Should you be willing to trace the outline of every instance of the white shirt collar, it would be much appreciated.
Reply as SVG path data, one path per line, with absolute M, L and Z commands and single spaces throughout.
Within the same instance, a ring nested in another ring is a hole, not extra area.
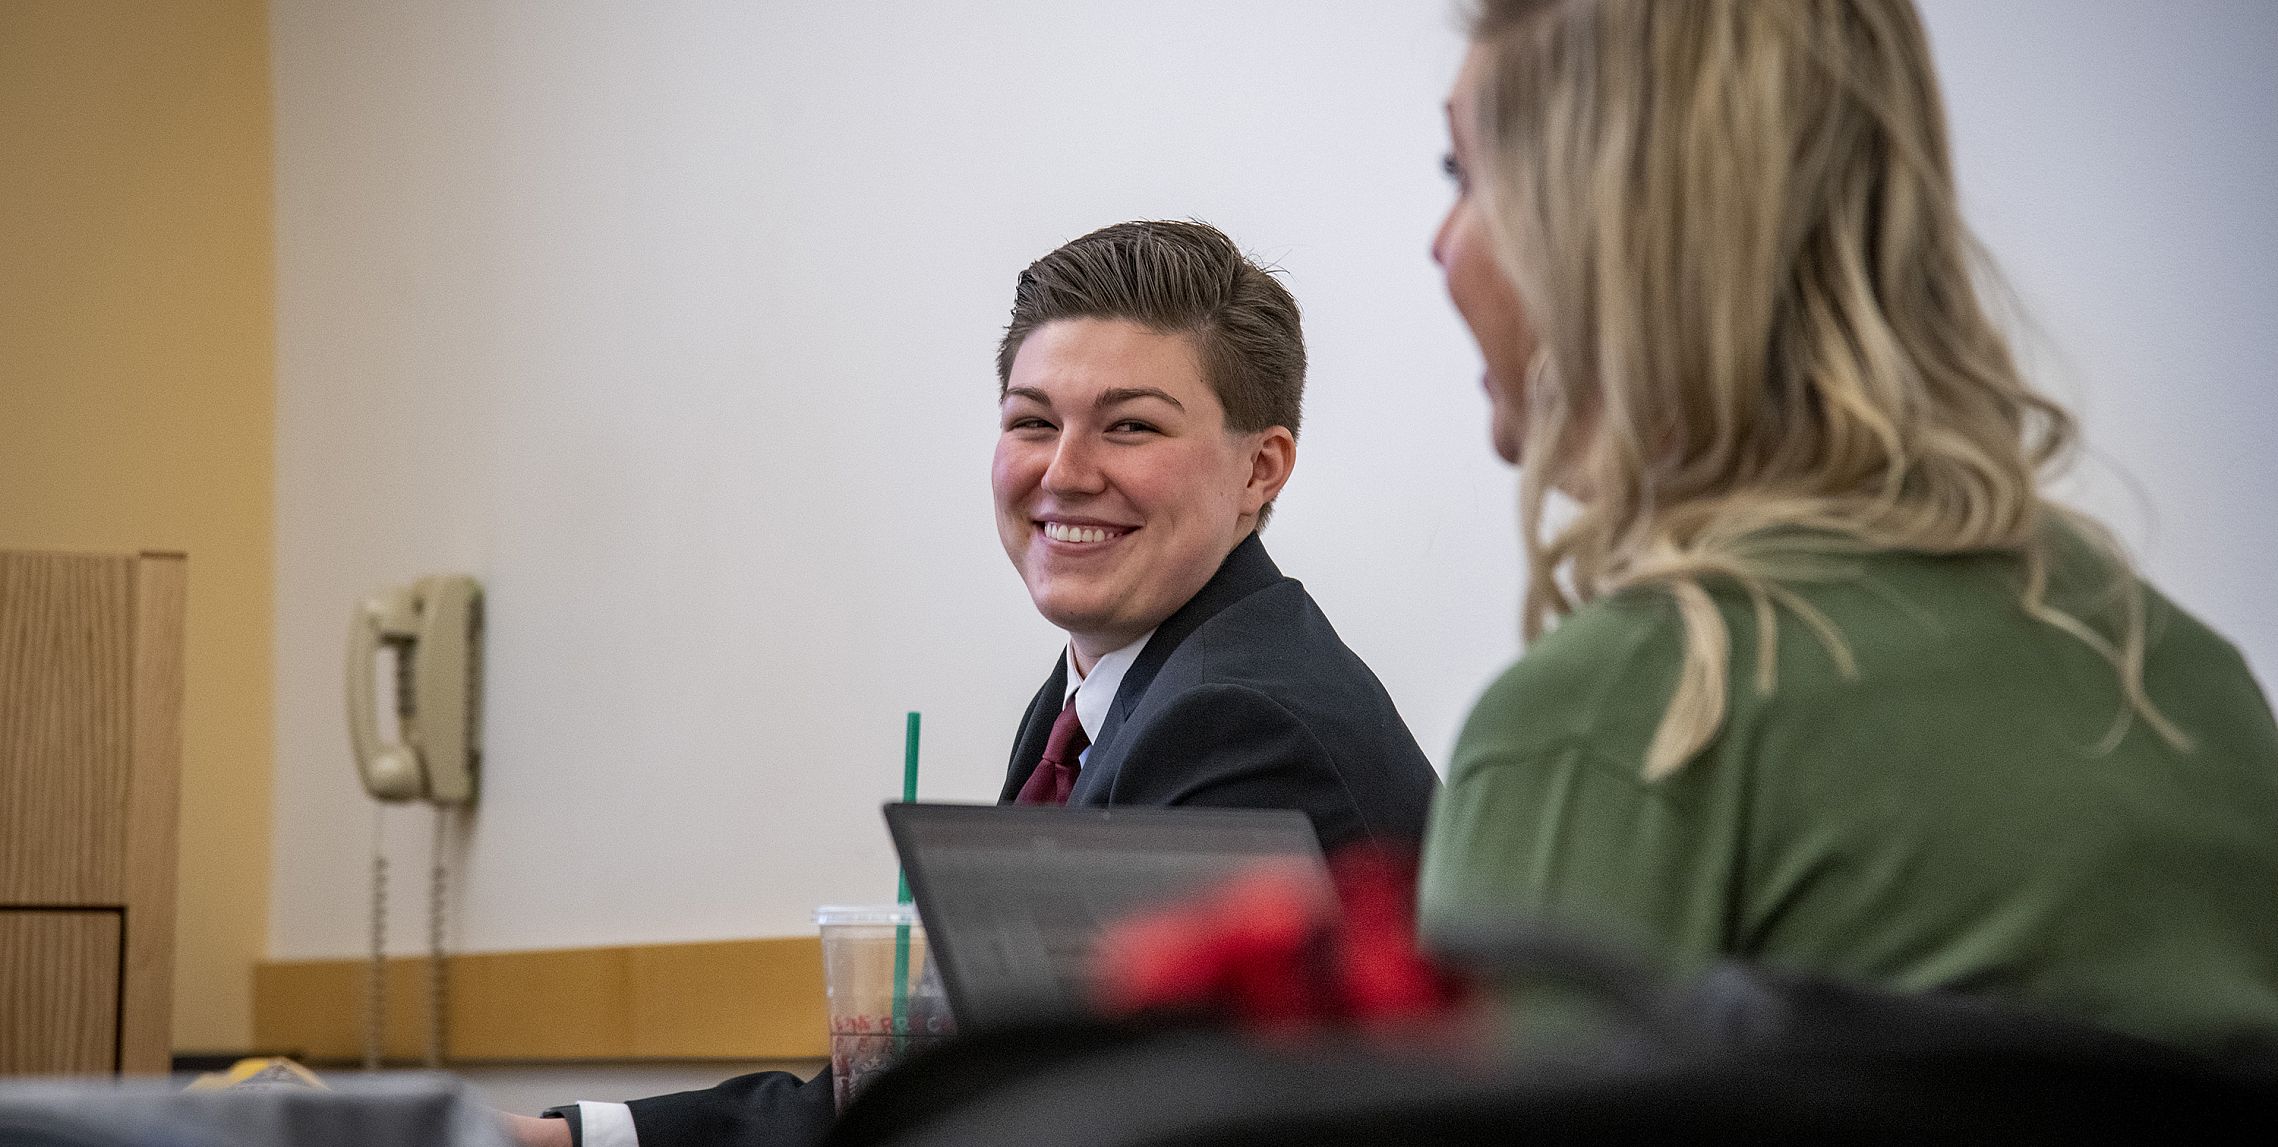
M 1074 696 L 1078 719 L 1088 742 L 1097 738 L 1126 673 L 1155 632 L 1151 630 L 1133 642 L 1098 658 L 1089 675 L 1080 675 L 1073 659 L 1072 648 L 1064 653 L 1066 683 L 1063 704 L 1068 696 Z

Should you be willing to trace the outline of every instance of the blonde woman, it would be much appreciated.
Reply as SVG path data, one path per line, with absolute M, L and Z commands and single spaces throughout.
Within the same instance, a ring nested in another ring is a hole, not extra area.
M 1461 919 L 1530 912 L 1626 933 L 1685 965 L 1734 956 L 1904 989 L 1960 989 L 2192 1046 L 2278 1028 L 2278 730 L 2239 653 L 2137 578 L 2098 528 L 2044 499 L 2040 478 L 2073 441 L 2072 419 L 2024 383 L 1977 295 L 1925 36 L 1909 0 L 1488 0 L 1448 105 L 1458 198 L 1433 245 L 1451 295 L 1484 352 L 1496 450 L 1522 469 L 1529 651 L 1488 690 L 1465 727 L 1431 825 L 1421 894 L 1425 932 Z M 1544 512 L 1554 493 L 1572 499 L 1571 515 Z

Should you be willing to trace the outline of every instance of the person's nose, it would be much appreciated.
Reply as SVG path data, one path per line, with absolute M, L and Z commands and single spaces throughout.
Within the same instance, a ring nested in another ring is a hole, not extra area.
M 1043 478 L 1043 490 L 1056 497 L 1073 497 L 1097 494 L 1105 488 L 1104 473 L 1099 464 L 1096 445 L 1084 434 L 1064 429 L 1054 446 L 1052 457 Z
M 1444 271 L 1448 264 L 1448 250 L 1462 205 L 1459 201 L 1450 207 L 1432 238 L 1430 246 L 1430 254 L 1432 261 Z

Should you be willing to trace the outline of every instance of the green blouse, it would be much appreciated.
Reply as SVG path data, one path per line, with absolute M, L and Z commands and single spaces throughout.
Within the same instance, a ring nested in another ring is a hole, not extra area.
M 2013 564 L 1997 558 L 1885 554 L 1858 560 L 1855 577 L 1793 587 L 1838 626 L 1858 670 L 1847 678 L 1801 618 L 1779 612 L 1775 690 L 1755 689 L 1755 615 L 1743 593 L 1712 589 L 1732 636 L 1728 717 L 1715 739 L 1686 767 L 1657 783 L 1640 779 L 1645 750 L 1676 683 L 1682 628 L 1666 592 L 1642 589 L 1590 604 L 1540 641 L 1486 691 L 1464 728 L 1429 828 L 1421 890 L 1425 934 L 1456 920 L 1534 914 L 1629 936 L 1686 968 L 1729 956 L 1895 988 L 1963 990 L 2187 1045 L 2209 1046 L 2247 1029 L 2278 1031 L 2278 727 L 2240 654 L 2224 640 L 2146 586 L 2151 643 L 2144 668 L 2149 696 L 2196 744 L 2178 753 L 2138 719 L 2110 749 L 2101 749 L 2123 708 L 2115 670 L 2083 642 L 2022 612 Z M 2100 627 L 2112 582 L 2091 559 L 2074 553 L 2051 598 Z

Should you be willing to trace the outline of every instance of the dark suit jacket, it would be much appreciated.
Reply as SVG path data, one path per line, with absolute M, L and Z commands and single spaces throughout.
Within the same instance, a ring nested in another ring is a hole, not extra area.
M 1071 792 L 1070 805 L 1179 805 L 1296 809 L 1310 814 L 1326 849 L 1365 838 L 1418 846 L 1438 779 L 1384 690 L 1369 668 L 1345 645 L 1299 582 L 1281 574 L 1254 533 L 1231 553 L 1205 587 L 1158 628 L 1127 673 Z M 1040 759 L 1051 725 L 1065 703 L 1064 657 L 1033 699 L 1021 725 L 1000 800 L 1012 801 Z
M 1200 592 L 1159 627 L 1128 671 L 1071 795 L 1071 804 L 1293 808 L 1309 813 L 1326 849 L 1366 838 L 1419 845 L 1437 778 L 1375 676 L 1345 645 L 1298 582 L 1281 574 L 1254 533 L 1236 548 Z M 810 1081 L 777 1071 L 737 1077 L 714 1088 L 633 1101 L 630 1105 L 642 1147 L 752 1147 L 818 1143 L 834 1118 L 831 1075 L 828 1069 Z M 1031 703 L 1021 724 L 1001 800 L 1011 801 L 1036 765 L 1065 693 L 1064 658 Z

